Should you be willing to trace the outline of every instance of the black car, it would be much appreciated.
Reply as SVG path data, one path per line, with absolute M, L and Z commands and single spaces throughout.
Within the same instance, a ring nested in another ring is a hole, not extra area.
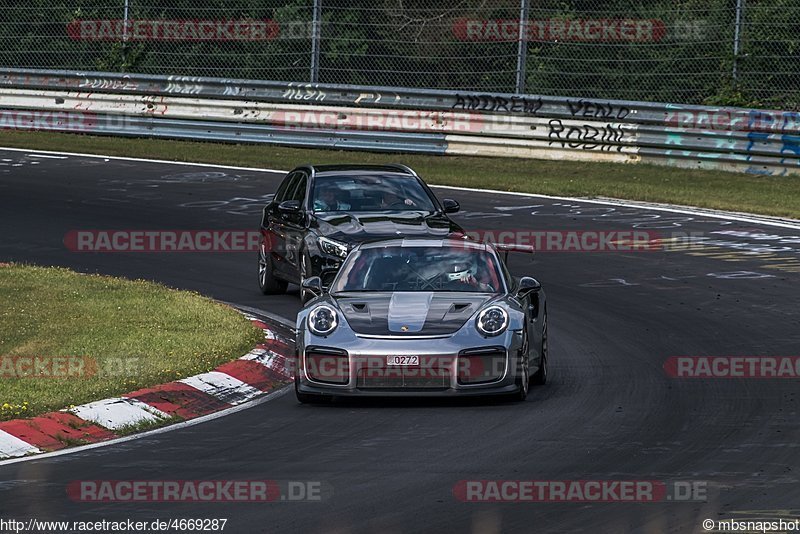
M 450 198 L 440 201 L 414 171 L 404 165 L 304 165 L 292 170 L 281 183 L 272 201 L 264 207 L 261 225 L 262 240 L 259 249 L 259 285 L 264 294 L 283 293 L 290 282 L 301 286 L 301 299 L 304 303 L 313 296 L 303 287 L 302 280 L 317 275 L 325 288 L 329 285 L 350 250 L 357 244 L 368 241 L 411 236 L 428 236 L 439 239 L 455 234 L 462 234 L 464 230 L 445 215 L 459 211 L 459 204 Z

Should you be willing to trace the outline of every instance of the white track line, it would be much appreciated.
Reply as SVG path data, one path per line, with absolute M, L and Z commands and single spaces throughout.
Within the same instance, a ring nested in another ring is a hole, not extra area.
M 667 204 L 660 205 L 613 199 L 591 199 L 579 197 L 567 197 L 472 188 L 431 184 L 433 187 L 456 190 L 497 194 L 533 198 L 538 198 L 605 205 L 610 205 L 707 217 L 793 229 L 800 229 L 800 220 L 786 219 L 763 218 L 755 214 L 722 211 Z M 27 149 L 0 147 L 0 151 L 10 151 L 71 156 L 78 157 L 165 164 L 187 166 L 274 173 L 287 173 L 289 170 L 251 167 L 232 166 L 217 164 L 184 162 L 153 159 L 54 151 L 34 151 Z
M 68 157 L 66 156 L 53 155 L 49 154 L 41 153 L 27 153 L 26 156 L 34 158 L 55 159 L 59 160 L 64 159 L 68 159 Z
M 593 199 L 577 197 L 568 197 L 514 192 L 441 185 L 431 185 L 436 188 L 507 195 L 531 198 L 541 198 L 564 201 L 617 206 L 640 209 L 669 212 L 697 216 L 702 216 L 721 219 L 795 229 L 800 229 L 800 220 L 773 218 L 740 212 L 731 212 L 667 204 L 657 204 L 608 198 L 600 199 Z
M 6 147 L 0 147 L 0 151 L 5 151 L 24 152 L 28 154 L 43 154 L 69 156 L 99 159 L 141 162 L 199 167 L 209 167 L 234 170 L 247 170 L 260 172 L 283 173 L 289 172 L 284 170 L 248 167 L 232 166 L 217 164 L 197 163 L 154 159 L 92 154 L 55 151 L 44 151 Z

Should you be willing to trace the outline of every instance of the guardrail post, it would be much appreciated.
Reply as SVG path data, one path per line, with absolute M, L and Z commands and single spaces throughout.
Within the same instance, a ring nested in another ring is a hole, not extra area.
M 320 34 L 321 0 L 314 0 L 312 20 L 311 66 L 310 81 L 312 83 L 318 83 L 319 79 L 320 42 Z
M 526 79 L 527 46 L 526 29 L 528 20 L 529 6 L 530 0 L 521 0 L 520 9 L 520 13 L 518 29 L 518 48 L 515 92 L 522 95 L 525 91 Z
M 738 61 L 741 45 L 742 21 L 744 13 L 744 0 L 736 0 L 735 23 L 734 32 L 733 55 L 732 77 L 734 86 L 738 85 Z

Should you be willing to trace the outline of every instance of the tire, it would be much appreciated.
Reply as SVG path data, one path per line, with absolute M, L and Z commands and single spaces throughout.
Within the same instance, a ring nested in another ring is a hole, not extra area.
M 273 271 L 272 259 L 267 252 L 263 241 L 259 248 L 259 257 L 258 261 L 259 271 L 259 287 L 262 293 L 266 295 L 280 294 L 285 292 L 288 285 L 285 281 L 275 278 Z
M 518 391 L 511 395 L 511 400 L 518 402 L 525 401 L 528 395 L 531 378 L 529 372 L 529 365 L 528 344 L 527 339 L 523 343 L 523 350 L 521 351 L 524 359 L 521 363 L 518 376 L 517 375 L 516 383 L 518 387 Z
M 311 300 L 317 296 L 310 291 L 303 288 L 303 283 L 305 279 L 311 276 L 310 272 L 311 260 L 306 251 L 303 251 L 301 255 L 300 272 L 300 295 L 301 303 L 304 305 Z
M 533 385 L 545 385 L 548 377 L 549 352 L 548 341 L 548 334 L 547 311 L 545 307 L 543 318 L 542 333 L 541 358 L 542 358 L 539 370 L 530 378 Z

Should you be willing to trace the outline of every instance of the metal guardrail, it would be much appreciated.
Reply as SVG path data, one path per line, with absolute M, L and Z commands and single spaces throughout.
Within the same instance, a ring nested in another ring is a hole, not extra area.
M 449 91 L 330 85 L 174 76 L 126 75 L 111 73 L 0 69 L 0 128 L 38 129 L 118 135 L 161 137 L 387 151 L 647 163 L 693 168 L 717 169 L 771 175 L 800 174 L 800 113 L 795 112 L 622 101 L 603 101 L 527 95 L 462 93 Z

